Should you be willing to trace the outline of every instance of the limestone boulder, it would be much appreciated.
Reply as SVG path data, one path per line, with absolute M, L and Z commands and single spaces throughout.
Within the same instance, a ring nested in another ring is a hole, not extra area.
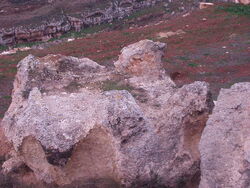
M 10 172 L 13 168 L 17 168 L 21 161 L 33 171 L 37 178 L 47 183 L 55 183 L 59 185 L 66 185 L 78 181 L 89 183 L 97 181 L 106 182 L 110 186 L 114 184 L 128 184 L 134 180 L 138 174 L 138 170 L 143 160 L 141 157 L 145 143 L 151 133 L 153 132 L 150 124 L 145 118 L 142 111 L 128 91 L 101 91 L 99 82 L 109 78 L 109 72 L 102 66 L 86 58 L 80 59 L 69 57 L 49 55 L 43 58 L 37 58 L 33 56 L 28 56 L 18 64 L 18 72 L 14 83 L 13 100 L 11 105 L 3 120 L 3 127 L 7 138 L 12 142 L 17 155 L 4 163 L 5 172 Z
M 202 176 L 199 188 L 212 188 L 216 187 L 221 188 L 227 187 L 228 188 L 246 188 L 250 186 L 250 176 L 249 172 L 250 168 L 250 115 L 250 83 L 237 83 L 230 88 L 221 90 L 215 107 L 212 114 L 209 118 L 206 126 L 201 138 L 200 146 L 199 146 L 201 154 L 201 168 Z
M 198 143 L 207 118 L 213 107 L 208 84 L 204 82 L 197 82 L 178 88 L 163 69 L 161 59 L 165 44 L 144 40 L 123 49 L 119 59 L 115 64 L 115 69 L 106 68 L 87 58 L 77 58 L 58 55 L 49 55 L 42 58 L 38 58 L 31 55 L 22 60 L 18 65 L 18 70 L 14 84 L 11 104 L 3 119 L 4 134 L 12 144 L 16 154 L 3 164 L 6 174 L 22 164 L 27 166 L 35 175 L 37 179 L 48 184 L 55 184 L 59 186 L 82 186 L 88 184 L 101 187 L 117 187 L 121 186 L 130 187 L 194 187 L 198 185 L 199 169 L 200 158 L 198 148 Z

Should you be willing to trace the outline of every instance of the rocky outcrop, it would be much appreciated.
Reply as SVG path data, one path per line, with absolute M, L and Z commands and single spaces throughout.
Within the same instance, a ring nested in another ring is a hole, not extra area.
M 11 104 L 3 120 L 3 126 L 6 136 L 13 144 L 18 163 L 13 163 L 11 158 L 3 164 L 6 173 L 10 172 L 13 167 L 20 165 L 20 161 L 33 171 L 37 178 L 43 182 L 56 184 L 60 186 L 65 185 L 83 185 L 90 184 L 102 187 L 118 187 L 122 185 L 126 187 L 194 187 L 198 185 L 199 175 L 199 160 L 198 143 L 204 126 L 212 107 L 208 84 L 204 82 L 197 82 L 177 88 L 172 80 L 167 76 L 162 67 L 161 57 L 165 44 L 144 40 L 123 49 L 119 59 L 115 64 L 115 69 L 108 69 L 86 58 L 81 59 L 56 55 L 51 55 L 41 58 L 37 58 L 31 55 L 27 57 L 18 64 L 18 71 L 15 81 Z
M 16 26 L 12 28 L 0 28 L 0 45 L 11 45 L 24 42 L 42 41 L 46 41 L 52 38 L 60 36 L 65 33 L 71 30 L 79 31 L 84 28 L 103 23 L 111 22 L 116 19 L 120 19 L 124 18 L 129 15 L 133 12 L 146 7 L 153 6 L 160 0 L 129 0 L 127 1 L 110 1 L 108 7 L 103 9 L 97 8 L 94 10 L 85 11 L 80 14 L 80 12 L 77 16 L 73 15 L 69 15 L 62 12 L 53 17 L 50 16 L 46 19 L 36 21 L 36 24 Z
M 62 15 L 62 16 L 58 18 L 54 18 L 49 21 L 45 21 L 41 22 L 39 26 L 31 26 L 33 25 L 25 26 L 19 26 L 14 28 L 8 29 L 2 28 L 0 31 L 0 44 L 3 45 L 9 45 L 13 44 L 26 42 L 43 41 L 47 41 L 52 38 L 61 36 L 62 34 L 67 32 L 71 30 L 72 28 L 71 24 L 66 17 Z
M 250 83 L 239 83 L 234 85 L 229 89 L 222 89 L 219 95 L 218 100 L 212 114 L 209 118 L 207 125 L 202 135 L 200 146 L 201 158 L 201 166 L 202 178 L 199 188 L 212 188 L 216 187 L 221 188 L 227 187 L 228 188 L 246 188 L 250 186 L 250 177 L 249 173 L 250 167 L 250 136 L 249 138 L 250 132 Z

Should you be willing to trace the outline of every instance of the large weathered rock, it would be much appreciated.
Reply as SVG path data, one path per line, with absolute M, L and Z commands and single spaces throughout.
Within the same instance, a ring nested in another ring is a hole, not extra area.
M 209 118 L 207 125 L 202 135 L 200 144 L 201 160 L 201 166 L 202 178 L 199 188 L 216 188 L 214 187 L 222 188 L 248 188 L 250 185 L 250 176 L 249 172 L 250 168 L 250 98 L 250 83 L 239 83 L 234 85 L 229 89 L 222 89 L 219 95 L 218 100 L 212 114 Z
M 186 186 L 195 187 L 191 184 L 199 173 L 199 160 L 198 143 L 207 118 L 212 106 L 210 98 L 208 84 L 201 82 L 197 82 L 177 88 L 171 79 L 167 76 L 162 68 L 161 59 L 164 44 L 145 40 L 123 49 L 120 58 L 115 64 L 117 70 L 109 70 L 86 58 L 81 59 L 56 55 L 50 55 L 43 58 L 37 58 L 31 55 L 27 57 L 18 64 L 18 71 L 14 85 L 11 105 L 3 120 L 3 125 L 7 138 L 12 142 L 18 158 L 33 171 L 37 178 L 48 183 L 55 183 L 59 185 L 72 185 L 77 182 L 84 184 L 95 183 L 103 187 L 117 187 L 121 185 L 128 187 L 157 187 L 161 186 L 174 187 Z M 11 171 L 12 165 L 16 167 L 11 160 L 4 163 L 5 171 Z
M 155 42 L 148 40 L 144 40 L 124 48 L 115 65 L 119 73 L 124 75 L 128 78 L 125 81 L 135 88 L 134 95 L 139 105 L 147 118 L 153 125 L 156 132 L 147 144 L 152 152 L 151 156 L 153 161 L 147 163 L 147 167 L 153 173 L 148 177 L 151 181 L 155 177 L 160 184 L 171 187 L 188 186 L 187 182 L 198 183 L 191 179 L 199 175 L 199 156 L 198 145 L 200 137 L 209 113 L 213 105 L 211 101 L 208 84 L 201 82 L 196 82 L 192 84 L 183 86 L 182 88 L 177 88 L 171 79 L 166 74 L 161 63 L 162 54 L 165 44 Z M 190 184 L 189 187 L 195 187 L 195 185 Z
M 144 119 L 143 114 L 131 95 L 126 91 L 112 91 L 101 93 L 94 84 L 105 78 L 103 67 L 88 59 L 80 59 L 56 56 L 49 56 L 42 59 L 38 59 L 32 56 L 29 56 L 19 63 L 19 69 L 14 86 L 13 100 L 9 110 L 3 120 L 6 136 L 12 141 L 15 148 L 19 152 L 24 163 L 30 167 L 38 177 L 48 183 L 55 182 L 58 184 L 66 184 L 79 179 L 86 182 L 92 179 L 109 179 L 118 183 L 126 165 L 131 164 L 131 168 L 135 172 L 138 165 L 133 163 L 139 162 L 139 152 L 128 147 L 138 148 L 142 145 L 144 138 L 138 139 L 141 137 L 147 137 L 147 133 L 141 134 L 145 132 L 152 132 Z M 133 176 L 125 173 L 122 177 Z M 134 158 L 134 162 L 128 161 L 127 157 L 130 159 Z M 92 88 L 87 90 L 87 83 Z M 131 143 L 136 138 L 137 142 Z M 127 153 L 123 158 L 123 152 Z M 120 147 L 123 142 L 124 147 Z

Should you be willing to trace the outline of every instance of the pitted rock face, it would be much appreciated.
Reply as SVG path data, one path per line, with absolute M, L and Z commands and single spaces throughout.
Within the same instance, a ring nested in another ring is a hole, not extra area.
M 120 186 L 131 187 L 141 187 L 145 185 L 153 187 L 165 186 L 169 187 L 188 186 L 199 173 L 199 159 L 198 144 L 200 136 L 212 107 L 208 84 L 203 82 L 197 82 L 177 88 L 173 82 L 165 73 L 161 66 L 162 51 L 165 44 L 145 40 L 124 48 L 114 70 L 109 70 L 86 58 L 81 59 L 56 55 L 50 55 L 43 58 L 37 58 L 30 55 L 19 63 L 12 98 L 12 102 L 3 120 L 3 126 L 6 136 L 13 144 L 19 163 L 13 163 L 14 160 L 6 161 L 4 166 L 7 171 L 17 166 L 21 161 L 31 169 L 39 180 L 60 185 L 73 185 L 77 180 L 85 184 L 104 184 L 108 187 Z M 134 57 L 141 59 L 142 60 L 134 64 Z M 112 85 L 104 88 L 103 84 Z
M 239 83 L 234 85 L 229 89 L 221 89 L 217 102 L 212 114 L 209 118 L 206 127 L 203 132 L 199 148 L 201 153 L 201 167 L 202 179 L 199 187 L 202 188 L 224 187 L 231 188 L 237 187 L 242 188 L 248 188 L 250 184 L 249 180 L 250 176 L 249 172 L 250 168 L 249 158 L 250 122 L 250 83 Z

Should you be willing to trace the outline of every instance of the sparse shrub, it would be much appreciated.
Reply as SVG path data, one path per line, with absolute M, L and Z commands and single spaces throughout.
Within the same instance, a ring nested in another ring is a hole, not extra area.
M 8 47 L 3 45 L 0 45 L 0 51 L 3 51 L 8 49 Z
M 17 48 L 26 47 L 30 47 L 38 45 L 44 43 L 42 42 L 39 41 L 35 42 L 31 42 L 21 43 L 14 46 Z

